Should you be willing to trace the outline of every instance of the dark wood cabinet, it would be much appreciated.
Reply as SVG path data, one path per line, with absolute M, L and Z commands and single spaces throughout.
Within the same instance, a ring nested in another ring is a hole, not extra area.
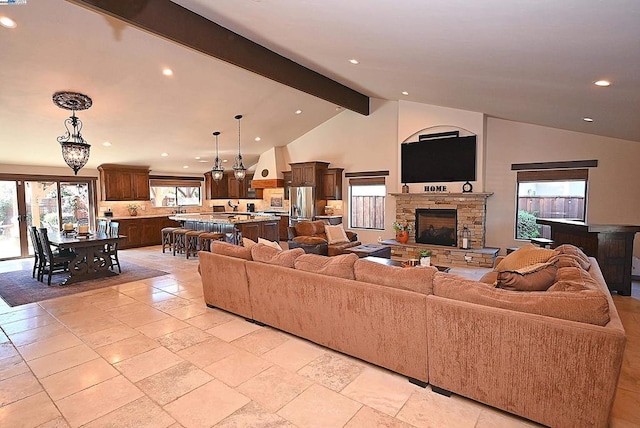
M 98 167 L 101 192 L 101 200 L 108 201 L 138 201 L 150 199 L 149 176 L 149 169 L 145 166 L 130 166 L 110 164 L 103 164 Z
M 324 171 L 328 168 L 329 163 L 316 161 L 312 162 L 291 163 L 291 186 L 317 186 L 321 185 Z
M 322 178 L 322 193 L 321 198 L 328 200 L 338 200 L 342 199 L 342 177 L 344 169 L 340 168 L 332 168 L 324 170 Z
M 258 238 L 266 239 L 272 241 L 279 241 L 279 224 L 277 220 L 267 221 L 251 223 L 240 223 L 236 224 L 236 228 L 241 232 L 242 236 L 257 242 Z
M 588 255 L 596 258 L 609 289 L 623 296 L 631 296 L 631 278 L 633 247 L 634 235 L 640 231 L 640 226 L 630 225 L 590 225 L 583 222 L 558 219 L 537 219 L 536 223 L 551 226 L 551 239 L 558 245 L 565 243 L 570 243 L 580 248 Z
M 279 227 L 279 239 L 282 241 L 286 241 L 288 240 L 288 236 L 289 216 L 287 215 L 280 215 L 280 219 L 278 223 Z
M 218 182 L 213 180 L 211 171 L 204 174 L 205 181 L 204 182 L 205 189 L 204 190 L 204 199 L 224 199 L 228 198 L 228 183 L 229 175 L 227 174 L 223 175 L 223 178 Z
M 145 218 L 131 218 L 112 220 L 119 223 L 119 234 L 127 237 L 126 241 L 119 244 L 119 248 L 123 249 L 141 247 L 161 244 L 161 229 L 165 227 L 178 227 L 180 223 L 169 219 L 168 217 L 149 217 Z
M 236 180 L 232 173 L 228 178 L 227 183 L 228 181 L 228 198 L 235 199 L 245 199 L 247 196 L 247 191 L 246 182 L 248 175 L 244 180 L 240 181 Z
M 263 189 L 258 189 L 252 188 L 253 174 L 248 174 L 243 181 L 236 180 L 232 172 L 225 173 L 222 179 L 216 183 L 213 179 L 210 171 L 204 174 L 204 187 L 205 185 L 204 199 L 261 199 L 263 195 Z
M 292 171 L 285 171 L 281 173 L 283 174 L 284 197 L 285 200 L 289 200 L 289 189 L 292 185 Z

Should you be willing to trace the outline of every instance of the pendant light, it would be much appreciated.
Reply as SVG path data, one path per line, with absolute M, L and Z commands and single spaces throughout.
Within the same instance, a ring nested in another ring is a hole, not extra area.
M 212 173 L 212 178 L 215 182 L 219 182 L 223 177 L 224 169 L 218 155 L 218 137 L 220 134 L 219 130 L 212 133 L 215 138 L 215 158 L 213 167 L 211 171 Z
M 84 110 L 89 108 L 93 105 L 91 98 L 81 93 L 62 91 L 54 93 L 52 98 L 54 103 L 60 108 L 72 110 L 72 116 L 65 120 L 64 124 L 66 129 L 65 135 L 60 136 L 56 139 L 61 145 L 63 158 L 69 167 L 73 169 L 75 176 L 81 168 L 85 166 L 89 158 L 90 152 L 90 146 L 83 138 L 81 134 L 82 122 L 75 114 L 75 110 Z M 72 128 L 70 131 L 69 124 Z
M 234 175 L 237 181 L 241 181 L 245 178 L 246 174 L 246 168 L 242 162 L 242 157 L 240 147 L 241 132 L 240 129 L 240 121 L 243 116 L 241 115 L 236 115 L 235 118 L 238 122 L 238 153 L 235 164 L 233 165 Z

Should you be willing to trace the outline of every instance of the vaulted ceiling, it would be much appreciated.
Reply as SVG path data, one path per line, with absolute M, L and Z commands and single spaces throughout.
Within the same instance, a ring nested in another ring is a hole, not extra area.
M 380 0 L 174 0 L 178 4 L 320 74 L 369 97 L 417 102 L 480 112 L 507 119 L 640 142 L 640 2 L 633 0 L 516 0 L 441 0 L 392 2 Z M 211 168 L 214 151 L 213 131 L 220 131 L 221 156 L 232 162 L 238 148 L 237 114 L 242 114 L 242 152 L 248 166 L 270 147 L 285 145 L 342 111 L 343 107 L 215 58 L 81 5 L 81 1 L 28 0 L 26 5 L 0 5 L 0 15 L 16 20 L 16 29 L 0 28 L 0 137 L 3 149 L 0 163 L 64 167 L 56 137 L 64 133 L 63 122 L 70 112 L 57 108 L 50 99 L 55 91 L 70 90 L 85 93 L 94 99 L 91 109 L 76 113 L 84 122 L 83 136 L 93 146 L 88 168 L 105 162 L 150 165 L 154 171 L 199 174 Z M 611 80 L 611 86 L 604 88 L 593 85 L 599 79 Z M 163 68 L 173 69 L 173 76 L 163 76 Z M 143 8 L 148 0 L 134 0 Z

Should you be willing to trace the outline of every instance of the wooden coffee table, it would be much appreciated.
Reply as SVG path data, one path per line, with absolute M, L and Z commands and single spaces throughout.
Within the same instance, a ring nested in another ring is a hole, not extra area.
M 368 256 L 363 258 L 366 260 L 386 265 L 391 266 L 404 267 L 402 262 L 385 258 L 373 256 Z M 430 265 L 436 268 L 441 272 L 449 272 L 451 268 L 449 266 L 435 265 Z

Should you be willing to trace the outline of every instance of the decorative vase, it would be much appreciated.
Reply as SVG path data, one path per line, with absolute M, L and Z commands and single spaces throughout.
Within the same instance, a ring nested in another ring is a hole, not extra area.
M 431 259 L 430 255 L 429 257 L 421 257 L 420 260 L 420 265 L 423 266 L 427 266 L 427 267 L 431 265 L 430 259 Z
M 129 209 L 129 214 L 132 216 L 137 216 L 138 212 L 137 213 L 137 209 Z
M 396 239 L 399 243 L 404 244 L 408 243 L 409 235 L 408 231 L 397 231 L 396 235 Z

